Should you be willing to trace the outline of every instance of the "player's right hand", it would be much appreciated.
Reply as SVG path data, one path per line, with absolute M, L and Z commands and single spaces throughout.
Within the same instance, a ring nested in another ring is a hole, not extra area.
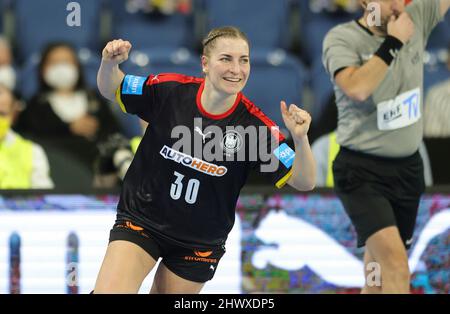
M 404 44 L 410 40 L 414 33 L 414 24 L 410 17 L 408 13 L 402 12 L 396 19 L 393 14 L 391 17 L 387 27 L 388 31 L 388 35 L 390 35 L 400 40 Z
M 125 41 L 120 39 L 108 42 L 102 52 L 102 61 L 104 61 L 119 65 L 120 64 L 128 59 L 129 53 L 131 49 L 132 45 L 129 41 Z

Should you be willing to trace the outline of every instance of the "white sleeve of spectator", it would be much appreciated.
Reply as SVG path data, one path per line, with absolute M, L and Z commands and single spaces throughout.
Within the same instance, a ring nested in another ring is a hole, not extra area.
M 316 187 L 326 187 L 326 181 L 328 169 L 329 142 L 328 134 L 317 139 L 312 145 L 312 150 L 314 157 L 316 161 Z
M 32 150 L 33 158 L 33 163 L 31 179 L 31 188 L 36 189 L 50 189 L 54 188 L 54 184 L 50 176 L 50 171 L 48 159 L 43 149 L 40 145 L 33 144 Z

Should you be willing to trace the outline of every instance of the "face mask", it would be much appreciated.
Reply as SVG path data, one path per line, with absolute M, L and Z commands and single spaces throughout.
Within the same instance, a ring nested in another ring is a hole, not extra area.
M 16 75 L 15 71 L 13 67 L 9 65 L 3 65 L 1 66 L 0 67 L 0 84 L 2 84 L 8 88 L 8 89 L 12 90 L 15 88 L 16 80 Z
M 79 76 L 77 69 L 74 65 L 67 63 L 60 63 L 49 67 L 44 76 L 45 82 L 50 86 L 56 89 L 70 89 L 74 87 L 78 80 Z
M 4 117 L 0 116 L 0 140 L 3 140 L 5 136 L 8 132 L 10 128 L 11 122 L 9 118 Z

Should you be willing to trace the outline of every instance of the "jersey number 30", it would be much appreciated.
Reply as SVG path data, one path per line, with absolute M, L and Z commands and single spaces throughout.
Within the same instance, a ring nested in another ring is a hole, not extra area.
M 195 203 L 197 199 L 198 191 L 200 185 L 200 181 L 196 179 L 190 179 L 187 184 L 187 187 L 185 193 L 185 201 L 190 204 L 194 204 Z M 184 175 L 181 174 L 175 171 L 174 174 L 176 178 L 175 182 L 171 184 L 170 195 L 172 199 L 176 200 L 180 199 L 181 196 L 183 192 L 183 182 Z

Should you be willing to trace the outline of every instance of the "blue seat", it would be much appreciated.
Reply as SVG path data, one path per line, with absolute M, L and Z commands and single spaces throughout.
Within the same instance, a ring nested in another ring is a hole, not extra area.
M 81 0 L 75 1 L 80 4 L 81 20 L 81 25 L 72 27 L 67 24 L 68 15 L 72 12 L 67 10 L 68 1 L 54 0 L 41 0 L 37 1 L 21 0 L 17 0 L 13 2 L 13 8 L 15 15 L 16 40 L 21 60 L 23 61 L 36 52 L 40 52 L 45 45 L 49 42 L 56 41 L 68 41 L 78 48 L 86 47 L 92 49 L 98 49 L 100 30 L 99 24 L 100 18 L 101 1 Z
M 348 13 L 336 13 L 336 14 L 324 12 L 315 12 L 311 9 L 309 1 L 300 0 L 296 0 L 298 4 L 300 18 L 301 20 L 300 25 L 299 40 L 305 53 L 305 57 L 311 62 L 318 56 L 322 54 L 322 47 L 323 41 L 327 33 L 336 25 L 351 21 L 361 16 L 362 12 Z
M 288 31 L 289 11 L 288 0 L 226 0 L 204 0 L 204 6 L 207 16 L 207 31 L 216 27 L 230 25 L 236 26 L 246 33 L 250 40 L 252 47 L 259 48 L 276 48 L 278 47 L 287 48 L 288 44 Z
M 168 73 L 178 73 L 198 77 L 202 75 L 200 57 L 185 48 L 174 49 L 162 48 L 158 47 L 139 50 L 132 50 L 128 61 L 125 62 L 121 67 L 125 73 L 134 74 L 132 75 L 148 76 L 149 74 Z
M 135 49 L 142 49 L 152 47 L 162 47 L 171 48 L 188 47 L 190 48 L 195 46 L 191 16 L 178 13 L 167 16 L 162 16 L 151 15 L 140 12 L 132 13 L 125 0 L 110 0 L 110 6 L 112 14 L 112 38 L 119 38 L 130 41 Z
M 148 48 L 150 49 L 137 50 L 133 49 L 128 61 L 122 64 L 121 68 L 125 73 L 142 76 L 148 76 L 149 74 L 170 73 L 178 73 L 198 77 L 202 75 L 199 55 L 195 55 L 185 48 L 176 49 L 160 48 Z M 135 116 L 122 114 L 118 113 L 117 115 L 126 136 L 130 137 L 142 134 L 139 123 L 139 119 Z
M 281 116 L 280 107 L 280 101 L 285 100 L 288 105 L 293 103 L 300 107 L 303 107 L 302 100 L 302 93 L 304 86 L 308 79 L 308 73 L 306 69 L 300 61 L 281 50 L 273 50 L 271 51 L 255 49 L 251 55 L 251 73 L 246 86 L 243 92 L 247 97 L 281 128 L 284 128 L 284 123 Z
M 447 12 L 447 13 L 443 21 L 437 25 L 436 26 L 431 33 L 427 43 L 427 49 L 447 48 L 450 43 L 450 12 Z
M 18 75 L 18 88 L 24 98 L 28 100 L 35 95 L 38 89 L 38 66 L 40 59 L 40 54 L 35 53 L 26 60 Z M 100 57 L 87 49 L 83 48 L 78 51 L 78 56 L 83 67 L 84 77 L 87 87 L 94 90 L 97 90 L 96 78 L 100 62 Z
M 313 107 L 311 114 L 316 121 L 319 120 L 325 107 L 328 103 L 330 97 L 334 92 L 330 77 L 326 71 L 319 55 L 319 57 L 314 60 L 311 67 L 311 87 L 313 94 L 314 98 L 314 102 Z
M 5 18 L 3 17 L 6 11 L 6 5 L 4 1 L 5 0 L 0 0 L 0 36 L 3 32 L 4 24 L 3 20 Z

